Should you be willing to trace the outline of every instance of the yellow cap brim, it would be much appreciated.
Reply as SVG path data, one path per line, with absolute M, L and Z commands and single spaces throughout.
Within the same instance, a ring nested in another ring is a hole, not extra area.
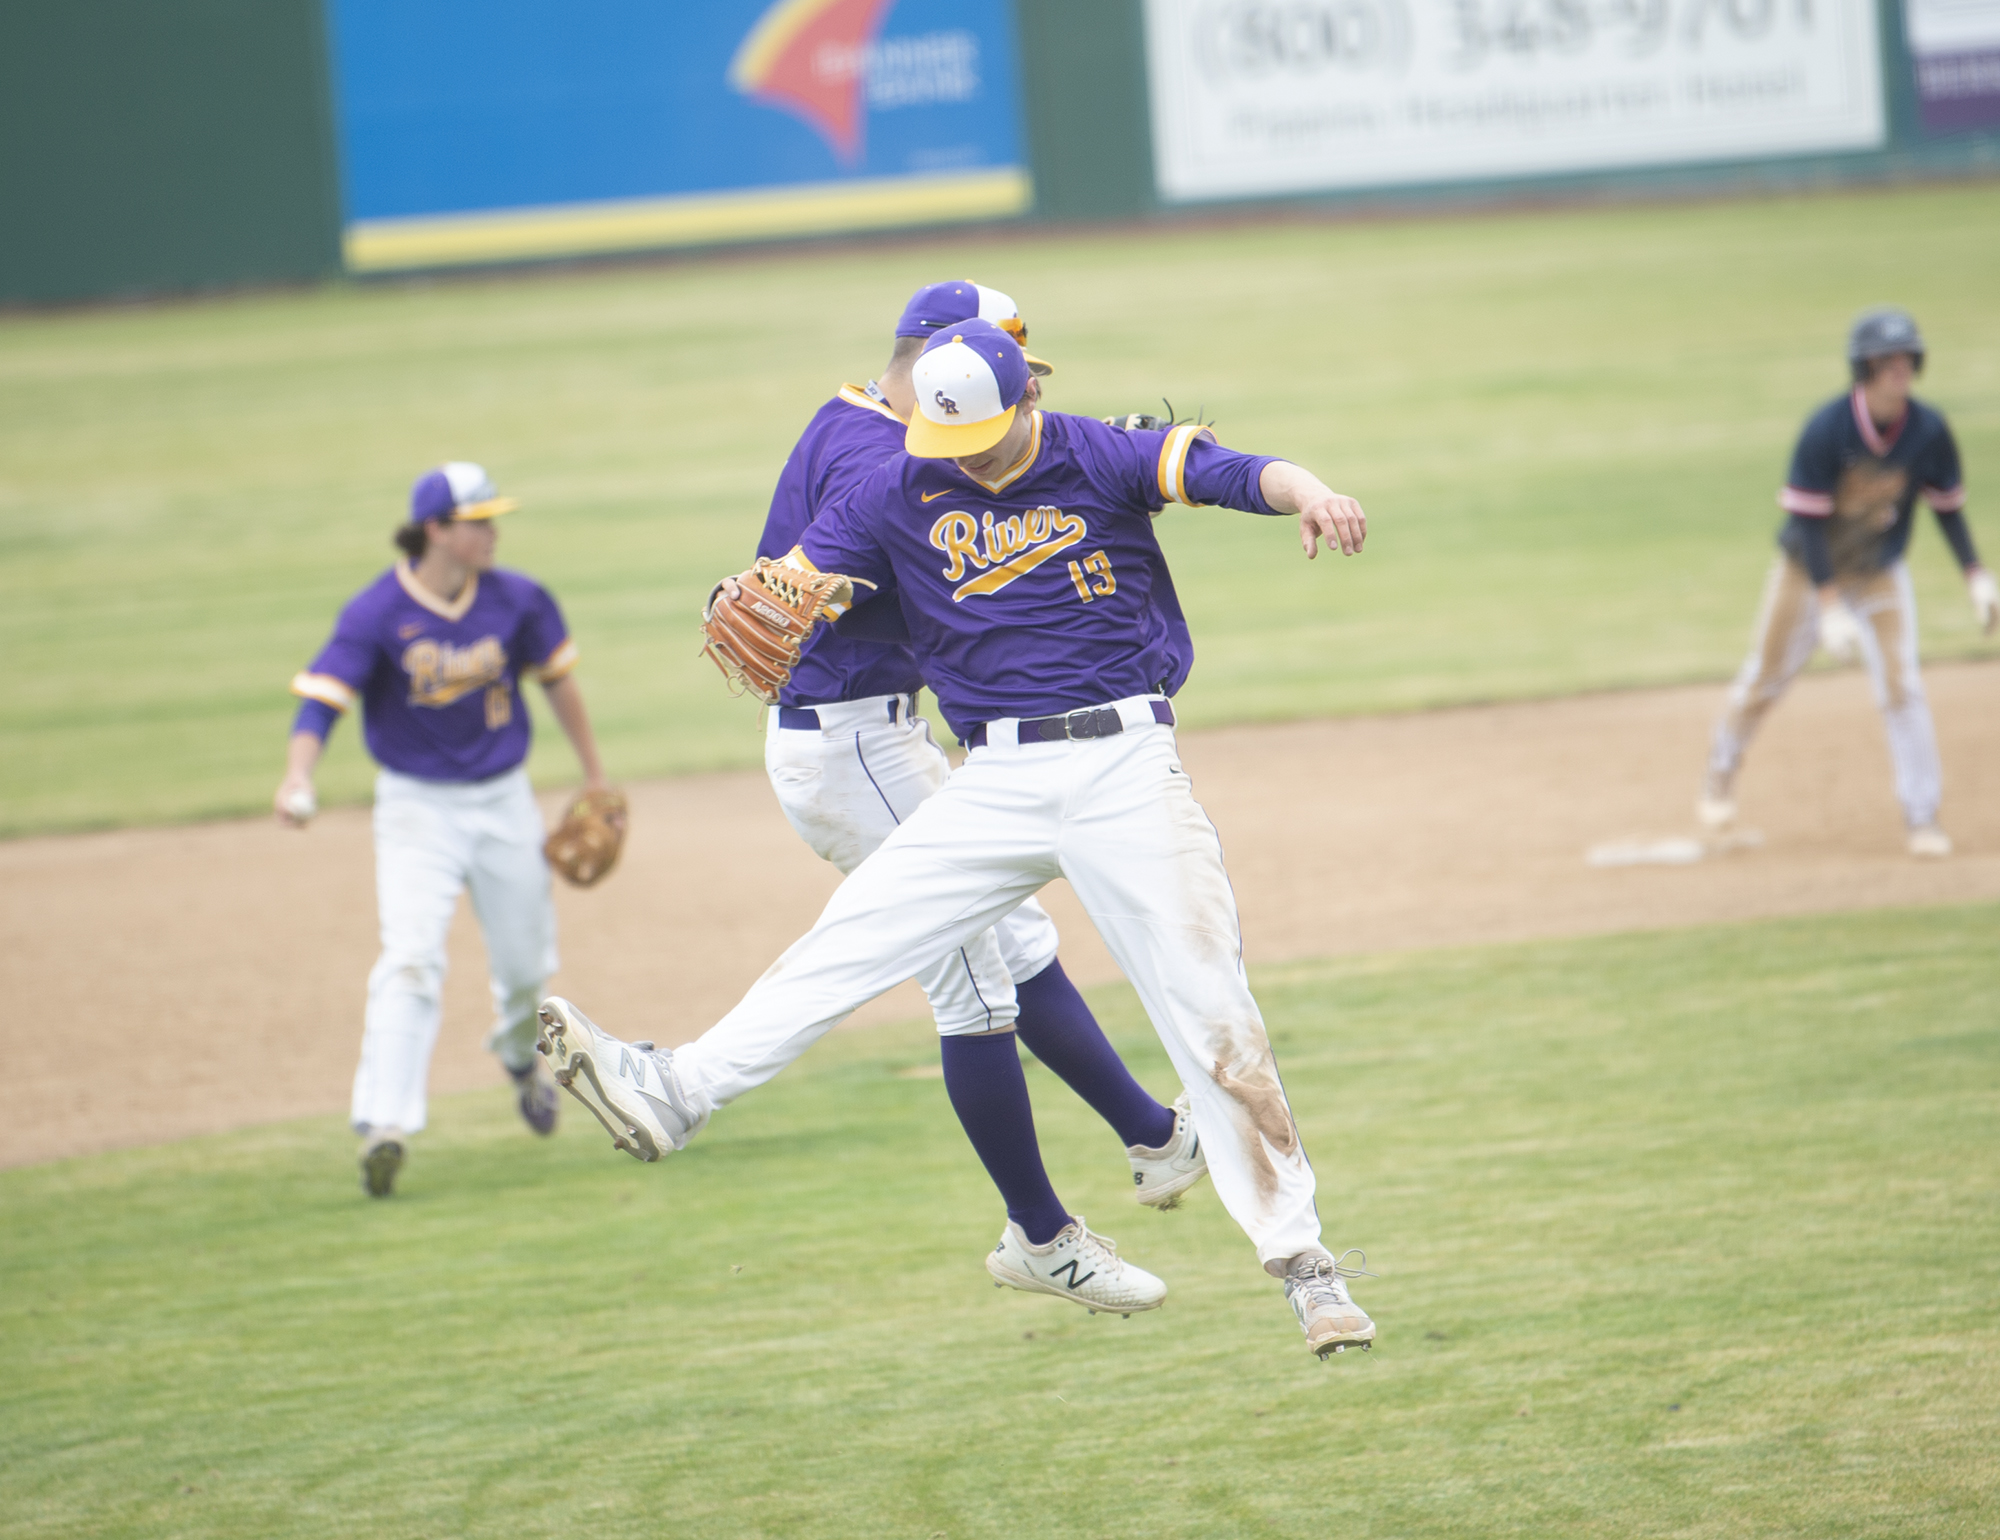
M 519 499 L 501 497 L 478 503 L 463 505 L 454 510 L 452 518 L 463 521 L 477 521 L 490 520 L 515 510 L 520 506 Z
M 1053 365 L 1023 349 L 1023 356 L 1032 374 L 1038 377 L 1047 377 L 1053 374 L 1054 370 Z
M 1012 425 L 1018 406 L 1010 406 L 997 416 L 974 423 L 945 425 L 932 422 L 919 411 L 912 415 L 906 431 L 905 447 L 910 456 L 924 458 L 957 458 L 979 454 L 999 443 Z

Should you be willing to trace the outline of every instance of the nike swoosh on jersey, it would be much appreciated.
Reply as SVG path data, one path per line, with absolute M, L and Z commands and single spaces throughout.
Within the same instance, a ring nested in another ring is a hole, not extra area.
M 949 494 L 950 488 L 945 490 L 926 494 L 920 494 L 920 501 L 927 504 L 927 503 L 935 499 Z

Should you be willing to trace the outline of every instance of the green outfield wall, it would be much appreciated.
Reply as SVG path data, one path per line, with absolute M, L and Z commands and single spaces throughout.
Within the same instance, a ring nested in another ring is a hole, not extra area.
M 0 303 L 32 303 L 323 279 L 340 271 L 339 208 L 329 101 L 325 27 L 319 0 L 10 0 L 0 6 Z
M 1912 177 L 2000 174 L 2000 11 L 1941 0 L 1667 0 L 1583 6 L 1555 0 L 1060 0 L 892 0 L 866 15 L 828 0 L 731 0 L 706 9 L 567 12 L 557 0 L 486 10 L 472 0 L 435 0 L 407 12 L 391 0 L 17 0 L 0 6 L 0 304 L 32 304 L 980 222 L 1168 219 L 1266 207 L 1417 207 L 1539 198 L 1685 196 Z M 837 12 L 852 24 L 844 98 L 822 101 L 809 29 Z M 597 42 L 568 50 L 564 90 L 542 76 L 537 27 L 577 28 L 594 17 Z M 466 138 L 462 95 L 510 91 L 523 107 L 493 114 L 510 132 Z M 433 81 L 421 26 L 470 48 L 481 70 Z M 551 178 L 552 144 L 572 140 L 574 170 Z M 1977 11 L 1992 37 L 1966 39 L 1963 18 Z

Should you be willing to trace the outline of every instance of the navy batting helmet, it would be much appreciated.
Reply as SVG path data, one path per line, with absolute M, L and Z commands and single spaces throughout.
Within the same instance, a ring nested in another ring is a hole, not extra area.
M 1915 320 L 1908 312 L 1896 307 L 1877 307 L 1864 312 L 1853 322 L 1848 339 L 1847 357 L 1857 376 L 1862 376 L 1869 361 L 1901 353 L 1911 354 L 1916 369 L 1922 370 L 1926 348 Z

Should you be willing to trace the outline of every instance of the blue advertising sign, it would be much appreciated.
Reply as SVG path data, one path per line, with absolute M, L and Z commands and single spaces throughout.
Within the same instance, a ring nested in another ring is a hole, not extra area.
M 698 7 L 650 0 L 330 0 L 349 265 L 360 272 L 1000 216 L 1026 211 L 1031 193 L 1022 150 L 1011 0 L 713 0 Z

